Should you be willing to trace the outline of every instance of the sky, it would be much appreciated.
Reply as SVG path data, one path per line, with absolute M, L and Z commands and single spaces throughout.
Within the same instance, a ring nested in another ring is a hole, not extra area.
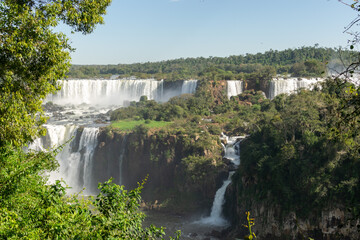
M 98 26 L 91 35 L 83 35 L 79 33 L 71 34 L 71 30 L 64 26 L 57 28 L 69 36 L 72 47 L 77 49 L 72 54 L 72 64 L 122 64 L 151 62 L 181 58 L 196 57 L 224 57 L 234 55 L 242 55 L 267 51 L 271 49 L 280 50 L 318 44 L 322 47 L 346 47 L 351 36 L 344 32 L 344 28 L 356 17 L 356 12 L 349 7 L 335 0 L 171 0 L 114 0 L 104 16 L 105 24 Z

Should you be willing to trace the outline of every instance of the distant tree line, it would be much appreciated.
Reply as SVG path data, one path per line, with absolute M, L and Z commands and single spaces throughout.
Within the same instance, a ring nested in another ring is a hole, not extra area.
M 319 77 L 324 75 L 327 71 L 326 64 L 334 59 L 339 59 L 337 50 L 333 48 L 326 48 L 315 46 L 311 47 L 304 47 L 293 49 L 288 49 L 280 51 L 272 50 L 262 53 L 223 57 L 211 57 L 185 58 L 156 62 L 110 65 L 72 65 L 67 77 L 72 78 L 108 78 L 113 75 L 119 75 L 120 78 L 134 76 L 138 78 L 150 78 L 163 79 L 169 81 L 188 79 L 222 80 L 241 79 L 247 79 L 255 74 L 259 74 L 264 71 L 269 72 L 273 75 L 279 74 L 288 76 L 289 75 L 296 77 Z

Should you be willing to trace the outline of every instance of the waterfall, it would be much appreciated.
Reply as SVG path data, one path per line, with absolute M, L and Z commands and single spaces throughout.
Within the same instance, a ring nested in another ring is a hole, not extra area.
M 88 188 L 83 192 L 86 194 L 91 194 L 91 189 L 92 157 L 94 150 L 97 145 L 97 136 L 99 132 L 99 129 L 95 127 L 84 127 L 83 129 L 73 124 L 55 125 L 47 124 L 43 126 L 48 130 L 46 136 L 36 139 L 28 148 L 37 151 L 42 151 L 62 146 L 63 148 L 56 157 L 60 166 L 58 170 L 49 173 L 49 183 L 54 183 L 56 180 L 63 179 L 70 188 L 69 192 L 71 193 L 80 192 L 84 187 Z M 73 146 L 79 146 L 76 148 Z
M 78 105 L 84 103 L 89 104 L 112 105 L 123 105 L 123 101 L 137 101 L 144 95 L 151 99 L 158 101 L 162 100 L 163 90 L 163 80 L 159 81 L 152 79 L 141 79 L 137 80 L 121 79 L 119 80 L 88 79 L 84 80 L 62 80 L 61 83 L 62 87 L 60 91 L 55 94 L 48 96 L 47 101 L 52 101 L 57 104 L 73 104 Z
M 223 218 L 222 213 L 222 207 L 225 201 L 225 195 L 226 189 L 231 182 L 231 177 L 235 172 L 231 170 L 227 179 L 223 182 L 222 186 L 218 189 L 215 195 L 210 215 L 209 217 L 203 218 L 195 223 L 217 226 L 224 226 L 228 225 L 227 220 Z M 230 160 L 236 167 L 240 164 L 239 147 L 239 143 L 237 140 L 243 137 L 228 137 L 223 134 L 222 138 L 227 140 L 227 143 L 225 147 L 225 153 L 224 157 Z
M 165 102 L 174 97 L 179 96 L 183 94 L 192 94 L 196 92 L 197 84 L 198 80 L 177 80 L 179 81 L 165 82 L 164 83 L 163 97 L 161 101 L 161 102 Z
M 288 94 L 293 93 L 302 88 L 308 89 L 312 89 L 314 85 L 320 81 L 323 81 L 323 79 L 317 78 L 312 78 L 308 79 L 304 78 L 290 78 L 286 79 L 282 78 L 275 78 L 271 81 L 270 81 L 268 97 L 271 99 L 275 98 L 278 95 L 284 93 Z
M 231 182 L 231 177 L 234 173 L 233 171 L 229 173 L 229 177 L 224 181 L 222 186 L 216 192 L 211 211 L 210 216 L 202 219 L 198 223 L 216 226 L 224 226 L 228 225 L 228 221 L 222 217 L 222 205 L 224 204 L 225 198 L 225 193 L 226 189 Z
M 122 173 L 123 158 L 126 153 L 127 136 L 124 137 L 119 148 L 118 163 L 114 169 L 104 163 L 95 162 L 94 156 L 98 157 L 97 152 L 95 152 L 98 142 L 99 127 L 107 124 L 105 115 L 109 106 L 114 105 L 123 106 L 124 101 L 137 101 L 144 95 L 151 99 L 158 101 L 165 99 L 164 91 L 164 80 L 159 81 L 152 79 L 123 79 L 99 80 L 88 79 L 86 80 L 61 80 L 62 89 L 56 93 L 47 97 L 47 101 L 52 101 L 57 104 L 62 105 L 63 109 L 52 112 L 52 117 L 49 121 L 49 124 L 43 125 L 47 130 L 46 136 L 36 139 L 28 148 L 37 151 L 44 151 L 61 146 L 62 149 L 56 157 L 60 166 L 58 170 L 53 172 L 48 173 L 49 183 L 53 183 L 57 180 L 62 179 L 72 188 L 67 192 L 72 193 L 78 193 L 85 188 L 84 194 L 92 194 L 96 192 L 97 188 L 97 181 L 109 176 L 115 177 L 119 184 L 123 184 Z M 170 95 L 175 96 L 186 93 L 195 93 L 197 85 L 197 80 L 187 80 L 174 83 L 167 83 L 174 88 L 169 90 Z M 91 106 L 74 106 L 82 103 L 91 104 Z M 96 172 L 95 168 L 98 170 L 100 165 L 101 172 Z M 101 106 L 95 108 L 96 103 Z M 98 120 L 95 124 L 93 120 Z
M 95 127 L 85 127 L 81 135 L 79 146 L 77 153 L 83 153 L 83 156 L 82 156 L 84 164 L 83 167 L 83 187 L 85 187 L 85 193 L 91 193 L 92 181 L 91 182 L 92 172 L 93 167 L 92 169 L 93 158 L 92 158 L 95 148 L 97 145 L 97 137 L 99 132 L 99 128 Z M 81 161 L 81 158 L 78 160 Z
M 230 100 L 231 96 L 236 96 L 242 93 L 243 91 L 243 82 L 239 80 L 229 80 L 231 81 L 227 81 L 227 95 Z
M 124 135 L 124 137 L 121 143 L 120 147 L 119 164 L 119 185 L 122 185 L 123 184 L 122 173 L 123 158 L 124 158 L 125 151 L 127 140 L 128 135 Z
M 185 80 L 182 85 L 181 94 L 190 94 L 195 93 L 197 85 L 197 80 Z
M 55 94 L 49 95 L 46 100 L 62 105 L 68 104 L 79 105 L 84 103 L 87 104 L 106 106 L 112 105 L 123 106 L 125 102 L 134 101 L 138 101 L 140 97 L 145 95 L 149 100 L 162 101 L 166 101 L 171 97 L 177 96 L 183 94 L 195 93 L 197 85 L 197 80 L 184 80 L 179 89 L 175 89 L 168 93 L 164 93 L 164 81 L 162 80 L 158 81 L 154 79 L 140 79 L 136 80 L 132 79 L 112 79 L 112 80 L 96 79 L 98 80 L 90 79 L 85 80 L 61 80 L 60 83 L 63 88 Z

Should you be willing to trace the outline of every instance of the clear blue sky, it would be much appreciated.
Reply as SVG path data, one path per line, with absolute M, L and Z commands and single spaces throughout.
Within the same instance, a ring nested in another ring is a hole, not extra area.
M 111 64 L 159 61 L 180 58 L 194 57 L 225 56 L 262 52 L 272 49 L 279 50 L 304 46 L 312 46 L 317 43 L 324 47 L 333 47 L 346 46 L 350 36 L 343 32 L 345 26 L 356 17 L 356 12 L 335 0 L 114 0 L 105 17 L 105 25 L 98 26 L 92 34 L 86 36 L 79 34 L 70 34 L 68 29 L 60 27 L 62 31 L 68 35 L 76 52 L 72 53 L 72 64 Z

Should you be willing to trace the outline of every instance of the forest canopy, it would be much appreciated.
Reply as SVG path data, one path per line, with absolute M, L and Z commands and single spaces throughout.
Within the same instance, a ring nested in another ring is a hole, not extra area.
M 312 47 L 303 47 L 295 49 L 288 49 L 280 51 L 272 50 L 262 53 L 223 57 L 212 57 L 206 58 L 202 57 L 194 58 L 183 58 L 158 62 L 152 62 L 128 64 L 108 65 L 72 65 L 67 76 L 69 78 L 108 78 L 113 75 L 119 75 L 120 78 L 134 76 L 138 78 L 150 78 L 163 79 L 170 81 L 187 79 L 226 80 L 234 80 L 232 79 L 244 80 L 254 74 L 259 74 L 270 69 L 273 75 L 279 74 L 285 76 L 290 75 L 296 77 L 318 77 L 323 76 L 327 71 L 326 63 L 331 63 L 331 68 L 344 67 L 340 59 L 339 50 L 331 48 L 324 48 L 316 45 Z M 349 51 L 344 51 L 340 54 L 349 54 Z

